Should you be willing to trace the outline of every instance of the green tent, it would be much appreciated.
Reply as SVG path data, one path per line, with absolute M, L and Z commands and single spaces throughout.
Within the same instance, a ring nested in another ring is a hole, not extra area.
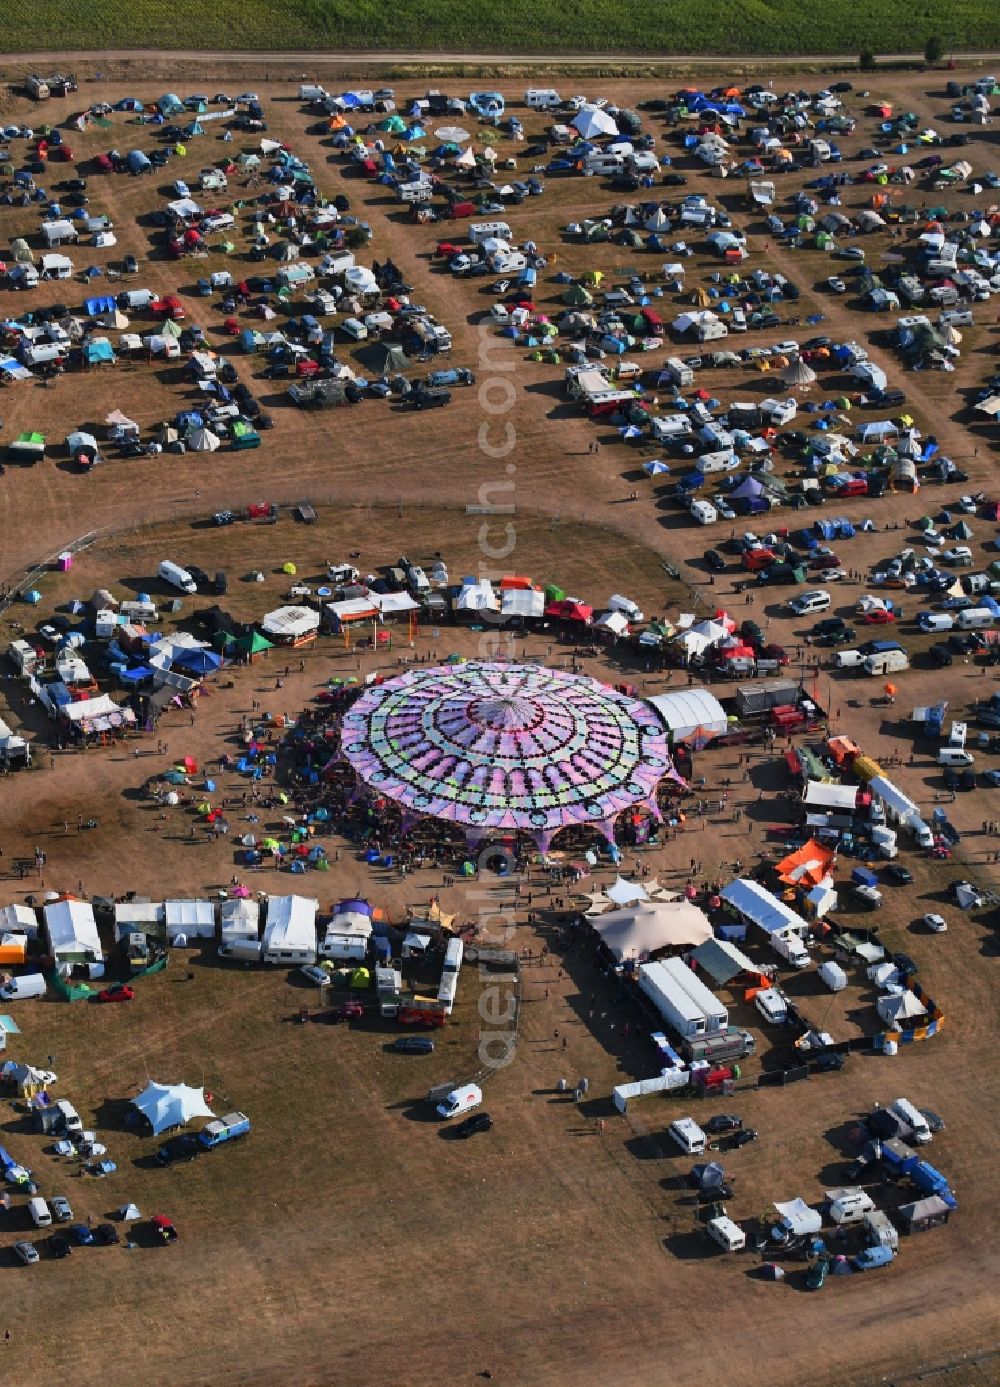
M 388 117 L 378 124 L 377 128 L 383 132 L 395 134 L 401 134 L 405 132 L 407 128 L 405 121 L 395 114 Z
M 247 653 L 252 657 L 263 653 L 273 648 L 273 644 L 265 637 L 257 631 L 252 631 L 247 635 L 239 637 L 236 641 L 236 648 L 242 652 Z
M 48 982 L 54 990 L 70 1002 L 83 1000 L 93 995 L 92 989 L 87 985 L 72 986 L 65 981 L 56 970 L 46 977 Z

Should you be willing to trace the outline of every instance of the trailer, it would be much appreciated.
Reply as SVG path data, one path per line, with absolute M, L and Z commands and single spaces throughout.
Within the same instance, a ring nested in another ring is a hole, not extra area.
M 649 999 L 667 1024 L 684 1040 L 715 1034 L 726 1028 L 728 1021 L 726 1009 L 714 999 L 710 1015 L 677 980 L 661 961 L 641 965 L 639 971 L 639 988 Z
M 738 686 L 735 693 L 736 709 L 740 718 L 756 716 L 782 706 L 795 706 L 798 700 L 799 686 L 793 681 L 785 679 L 761 681 L 754 684 Z

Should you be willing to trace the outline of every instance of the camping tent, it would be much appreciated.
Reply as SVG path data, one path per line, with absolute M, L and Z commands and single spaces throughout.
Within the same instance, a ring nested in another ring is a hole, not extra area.
M 154 1137 L 169 1128 L 181 1126 L 196 1118 L 214 1118 L 214 1114 L 205 1101 L 204 1089 L 181 1084 L 165 1085 L 151 1081 L 144 1091 L 131 1101 L 151 1124 Z

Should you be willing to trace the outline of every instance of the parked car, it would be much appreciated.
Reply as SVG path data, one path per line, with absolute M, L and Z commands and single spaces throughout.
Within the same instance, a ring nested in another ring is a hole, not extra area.
M 479 1132 L 491 1129 L 493 1125 L 493 1120 L 490 1114 L 485 1112 L 479 1112 L 471 1115 L 460 1123 L 453 1129 L 455 1137 L 459 1139 L 466 1139 Z
M 844 1067 L 846 1061 L 844 1055 L 836 1052 L 828 1052 L 816 1056 L 814 1061 L 817 1072 L 831 1072 L 838 1071 Z
M 893 863 L 885 868 L 885 874 L 886 878 L 895 884 L 904 885 L 911 884 L 913 880 L 912 874 L 906 867 L 899 864 Z
M 806 1275 L 806 1285 L 808 1289 L 813 1290 L 823 1289 L 829 1268 L 829 1258 L 820 1256 L 809 1268 Z
M 316 985 L 322 987 L 329 986 L 331 981 L 329 973 L 322 967 L 315 965 L 302 965 L 299 970 L 300 974 L 304 976 L 307 980 Z
M 947 923 L 939 913 L 930 912 L 923 915 L 922 921 L 928 930 L 935 933 L 940 933 L 947 932 L 948 927 Z
M 31 1243 L 25 1240 L 19 1240 L 13 1244 L 15 1253 L 22 1263 L 31 1265 L 38 1262 L 40 1258 L 37 1248 Z
M 744 1128 L 734 1134 L 731 1140 L 732 1147 L 737 1149 L 758 1139 L 758 1132 L 754 1129 L 748 1129 Z
M 711 571 L 717 573 L 724 571 L 728 565 L 724 557 L 717 549 L 709 548 L 703 555 L 704 561 Z
M 123 983 L 116 983 L 96 994 L 96 1002 L 101 1003 L 131 1002 L 135 995 L 134 990 L 130 985 Z
M 426 1036 L 413 1035 L 396 1037 L 391 1048 L 395 1051 L 405 1053 L 427 1054 L 433 1052 L 435 1048 L 434 1040 Z
M 740 1130 L 744 1124 L 740 1117 L 729 1114 L 719 1114 L 709 1119 L 704 1128 L 710 1133 L 723 1133 Z
M 118 982 L 96 993 L 96 1002 L 104 1003 L 129 1002 L 133 1000 L 135 995 L 134 990 L 129 984 Z
M 105 1222 L 100 1224 L 95 1231 L 95 1243 L 102 1245 L 117 1245 L 120 1241 L 120 1237 L 116 1228 L 110 1223 Z
M 941 643 L 936 643 L 930 647 L 928 653 L 932 661 L 939 667 L 947 667 L 952 665 L 953 661 L 953 657 L 947 646 Z
M 172 1138 L 156 1152 L 155 1160 L 162 1166 L 193 1160 L 203 1148 L 195 1135 L 191 1133 L 182 1133 Z
M 58 1258 L 64 1258 L 70 1254 L 72 1250 L 72 1244 L 66 1236 L 60 1233 L 53 1233 L 48 1240 L 48 1245 L 54 1256 Z
M 69 1202 L 64 1196 L 53 1196 L 49 1200 L 50 1207 L 58 1222 L 70 1222 L 73 1217 L 73 1212 Z
M 69 1235 L 79 1246 L 92 1245 L 94 1242 L 94 1236 L 91 1230 L 86 1224 L 77 1223 L 70 1225 L 68 1231 Z

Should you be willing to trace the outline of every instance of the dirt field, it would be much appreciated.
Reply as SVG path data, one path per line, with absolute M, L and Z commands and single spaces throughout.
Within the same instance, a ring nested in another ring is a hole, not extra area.
M 429 1084 L 472 1072 L 479 1031 L 479 979 L 464 969 L 457 1018 L 430 1059 L 386 1053 L 389 1030 L 292 1024 L 314 993 L 283 973 L 225 968 L 201 951 L 176 952 L 166 973 L 144 981 L 132 1007 L 22 1003 L 7 1053 L 58 1069 L 61 1089 L 99 1129 L 119 1170 L 100 1185 L 57 1164 L 10 1106 L 0 1119 L 1 1143 L 38 1172 L 43 1194 L 67 1194 L 77 1215 L 101 1217 L 128 1199 L 175 1217 L 182 1239 L 173 1248 L 77 1249 L 67 1261 L 20 1267 L 8 1245 L 29 1232 L 23 1200 L 1 1217 L 6 1375 L 17 1383 L 100 1382 L 140 1359 L 147 1382 L 427 1383 L 485 1376 L 504 1384 L 642 1383 L 678 1387 L 712 1378 L 745 1385 L 910 1383 L 917 1371 L 957 1362 L 946 1383 L 996 1381 L 993 1210 L 996 912 L 962 916 L 946 899 L 947 881 L 965 873 L 994 884 L 993 792 L 981 788 L 948 806 L 964 837 L 956 861 L 939 864 L 905 851 L 915 884 L 887 890 L 878 921 L 887 945 L 908 951 L 949 1020 L 941 1035 L 890 1060 L 854 1055 L 846 1072 L 722 1101 L 762 1135 L 724 1161 L 735 1182 L 730 1215 L 747 1223 L 799 1193 L 812 1203 L 843 1177 L 857 1114 L 903 1093 L 946 1117 L 929 1156 L 950 1177 L 961 1204 L 949 1227 L 905 1242 L 896 1266 L 805 1294 L 800 1270 L 776 1287 L 745 1276 L 751 1261 L 707 1254 L 666 1128 L 678 1109 L 652 1099 L 617 1118 L 608 1097 L 612 1084 L 656 1069 L 630 1009 L 580 945 L 567 947 L 554 911 L 530 931 L 521 908 L 517 947 L 549 945 L 548 963 L 524 968 L 518 1057 L 488 1085 L 494 1131 L 467 1144 L 446 1141 L 418 1103 Z M 760 621 L 785 648 L 800 647 L 807 625 L 788 621 L 781 588 L 749 605 L 731 592 L 735 569 L 710 584 L 699 554 L 729 530 L 696 531 L 637 468 L 643 457 L 563 403 L 560 367 L 530 361 L 476 328 L 492 296 L 435 269 L 429 257 L 438 238 L 462 224 L 414 227 L 382 189 L 346 177 L 285 87 L 266 89 L 270 131 L 309 158 L 325 193 L 345 191 L 375 232 L 372 255 L 392 258 L 454 334 L 453 361 L 514 384 L 514 408 L 496 417 L 477 389 L 458 390 L 448 411 L 420 417 L 379 402 L 314 416 L 282 404 L 282 382 L 258 387 L 276 422 L 258 452 L 111 462 L 81 476 L 60 453 L 31 470 L 8 466 L 0 482 L 4 582 L 93 529 L 108 531 L 66 574 L 47 573 L 36 612 L 17 603 L 0 617 L 0 639 L 106 584 L 118 595 L 165 591 L 152 576 L 165 555 L 229 573 L 228 608 L 246 618 L 280 604 L 289 559 L 307 582 L 359 549 L 364 567 L 443 554 L 453 576 L 499 564 L 601 603 L 613 590 L 630 594 L 648 614 L 729 609 Z M 213 762 L 251 701 L 294 715 L 333 674 L 395 669 L 407 645 L 377 656 L 325 640 L 288 666 L 279 652 L 202 700 L 196 716 L 170 711 L 151 739 L 85 754 L 37 752 L 35 771 L 3 784 L 4 901 L 48 889 L 181 895 L 224 888 L 233 873 L 232 844 L 193 836 L 183 806 L 162 821 L 138 787 L 180 754 Z M 880 335 L 886 324 L 815 288 L 838 265 L 820 252 L 779 253 L 757 233 L 750 263 L 780 268 L 804 289 L 797 313 L 824 312 L 823 324 L 747 335 L 737 346 L 820 333 L 866 341 L 921 425 L 970 476 L 969 484 L 836 506 L 855 521 L 871 513 L 881 529 L 837 548 L 843 566 L 863 570 L 913 540 L 905 522 L 993 483 L 998 433 L 970 426 L 965 396 L 995 368 L 997 329 L 979 306 L 956 373 L 909 375 Z M 932 668 L 909 601 L 899 635 L 915 657 L 893 709 L 869 707 L 872 683 L 822 669 L 815 686 L 832 724 L 878 757 L 900 753 L 899 784 L 927 808 L 943 793 L 936 766 L 906 723 L 911 707 L 948 697 L 954 713 L 994 684 L 974 661 Z M 147 427 L 195 398 L 177 370 L 140 366 L 0 390 L 1 442 L 32 426 L 57 439 L 119 407 Z M 732 777 L 744 823 L 713 813 L 642 860 L 658 878 L 682 886 L 694 857 L 708 879 L 757 847 L 787 785 L 782 762 L 754 755 L 746 782 L 733 752 L 699 757 L 708 797 Z M 255 1122 L 251 1140 L 165 1172 L 149 1161 L 157 1143 L 124 1126 L 125 1103 L 150 1077 L 206 1084 L 219 1112 L 244 1108 Z M 641 254 L 565 240 L 557 229 L 624 199 L 595 181 L 550 179 L 545 196 L 505 213 L 518 235 L 557 251 L 560 269 L 647 267 Z M 91 179 L 91 206 L 112 216 L 120 242 L 111 253 L 74 251 L 77 266 L 147 252 L 155 190 L 224 154 L 212 135 L 155 180 Z M 346 850 L 327 876 L 307 878 L 322 904 L 363 893 L 393 914 L 440 891 L 443 907 L 471 919 L 481 904 L 435 875 L 375 874 Z M 212 508 L 262 499 L 316 502 L 318 525 L 216 529 L 203 523 Z M 856 988 L 803 1000 L 839 1040 L 872 1025 L 874 994 Z M 943 129 L 943 82 L 912 74 L 884 77 L 876 92 Z M 180 295 L 198 322 L 194 280 L 227 261 L 177 262 L 152 256 L 137 283 Z M 110 145 L 151 147 L 152 137 L 114 116 L 112 129 L 69 135 L 79 164 Z M 616 651 L 582 663 L 588 672 L 655 692 L 666 679 Z M 767 375 L 713 371 L 710 388 L 723 401 L 775 393 Z M 419 630 L 413 655 L 475 653 L 477 632 Z M 468 513 L 512 481 L 514 547 L 494 560 L 507 518 Z M 0 689 L 0 713 L 44 736 L 47 730 L 10 676 Z M 681 163 L 690 186 L 725 204 L 742 225 L 741 192 Z M 993 130 L 974 130 L 967 156 L 978 170 L 1000 165 Z M 161 93 L 138 81 L 85 86 L 84 101 Z M 49 855 L 42 879 L 15 880 L 11 863 L 38 845 Z M 517 446 L 499 461 L 481 451 L 481 426 L 496 440 L 509 419 Z M 29 303 L 78 302 L 86 292 L 77 282 L 39 288 Z M 573 651 L 530 636 L 517 653 L 560 663 Z M 6 239 L 36 224 L 36 211 L 0 207 Z M 582 1108 L 554 1092 L 558 1077 L 592 1081 Z M 61 123 L 71 105 L 23 106 L 16 118 Z M 933 937 L 917 921 L 932 908 L 949 916 L 950 932 Z M 699 254 L 687 262 L 689 290 L 719 265 Z M 832 611 L 849 615 L 863 585 L 842 583 Z M 611 83 L 600 90 L 633 102 L 660 89 Z M 844 154 L 870 144 L 875 122 L 864 117 Z M 974 519 L 976 561 L 997 527 Z M 287 890 L 289 879 L 265 870 L 250 885 Z M 818 400 L 840 395 L 844 381 L 822 374 Z M 213 343 L 229 352 L 219 321 L 202 321 Z M 77 813 L 99 819 L 99 830 L 76 834 Z M 733 1020 L 755 1025 L 754 1014 L 733 998 Z M 5 316 L 28 307 L 28 297 L 6 295 Z M 668 581 L 660 559 L 676 562 L 686 583 Z M 558 286 L 541 283 L 538 301 L 557 305 Z M 247 381 L 262 362 L 232 355 Z M 751 1079 L 774 1039 L 761 1033 Z M 241 782 L 223 776 L 219 793 L 238 798 Z M 870 264 L 890 245 L 864 238 Z M 860 207 L 867 186 L 854 185 L 844 202 Z M 916 205 L 940 196 L 905 190 Z M 264 585 L 238 581 L 259 567 Z

